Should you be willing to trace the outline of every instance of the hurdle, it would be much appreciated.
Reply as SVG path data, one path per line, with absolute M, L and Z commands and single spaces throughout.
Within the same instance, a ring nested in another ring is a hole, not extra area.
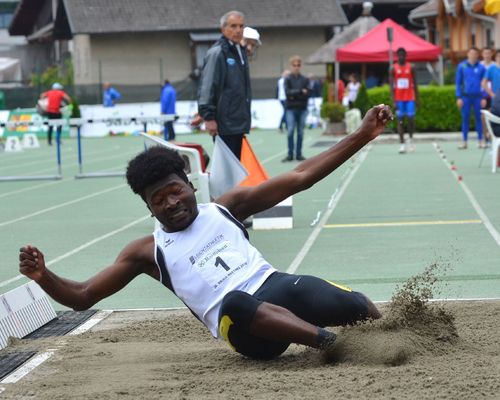
M 56 144 L 57 166 L 57 172 L 52 175 L 22 175 L 0 176 L 0 182 L 25 181 L 52 180 L 62 180 L 61 147 L 60 137 L 56 134 Z M 20 121 L 12 123 L 1 123 L 0 127 L 23 126 L 29 125 L 34 126 L 39 126 L 43 125 L 47 126 L 51 126 L 55 128 L 59 125 L 66 124 L 68 120 L 62 119 L 31 122 Z M 7 142 L 12 142 L 10 150 L 7 145 L 5 150 L 19 151 L 23 151 L 23 146 L 17 136 L 7 136 Z M 36 144 L 34 139 L 27 138 L 23 141 L 27 146 L 27 148 L 34 148 L 39 147 L 38 140 L 36 137 Z M 13 148 L 18 146 L 20 148 Z
M 83 123 L 102 122 L 111 121 L 115 123 L 129 124 L 132 123 L 143 124 L 144 130 L 147 133 L 147 123 L 162 123 L 168 121 L 174 121 L 177 117 L 174 115 L 161 115 L 154 117 L 141 117 L 119 118 L 96 120 L 90 120 L 74 119 L 70 120 L 72 125 L 70 126 L 76 126 L 77 130 L 78 165 L 79 171 L 75 176 L 76 179 L 111 177 L 121 177 L 125 176 L 125 171 L 96 172 L 83 172 L 83 152 L 81 132 L 81 127 Z
M 118 117 L 119 118 L 102 118 L 86 119 L 80 118 L 60 119 L 56 119 L 41 121 L 18 121 L 14 122 L 0 123 L 0 127 L 13 126 L 39 126 L 43 125 L 56 127 L 59 125 L 64 125 L 76 128 L 77 133 L 78 172 L 75 176 L 76 179 L 104 177 L 124 177 L 125 171 L 97 172 L 83 172 L 83 150 L 81 128 L 83 124 L 101 123 L 120 124 L 127 125 L 132 123 L 141 124 L 146 131 L 148 123 L 162 124 L 167 121 L 175 121 L 178 116 L 171 114 L 168 115 L 146 116 Z M 0 181 L 17 181 L 40 180 L 55 180 L 62 179 L 61 150 L 60 138 L 56 137 L 57 151 L 57 173 L 53 175 L 38 175 L 30 176 L 26 175 L 6 176 L 0 176 Z M 19 146 L 20 140 L 16 137 L 15 145 Z

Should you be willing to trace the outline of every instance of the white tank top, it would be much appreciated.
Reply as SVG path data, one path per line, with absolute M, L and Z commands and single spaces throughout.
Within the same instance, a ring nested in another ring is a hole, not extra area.
M 161 276 L 161 282 L 171 290 L 211 332 L 214 337 L 219 337 L 218 326 L 218 315 L 223 297 L 230 291 L 237 290 L 253 294 L 275 270 L 248 241 L 248 235 L 243 225 L 232 216 L 227 209 L 214 203 L 198 204 L 199 214 L 189 227 L 179 232 L 168 233 L 160 228 L 154 231 L 155 245 L 155 257 Z

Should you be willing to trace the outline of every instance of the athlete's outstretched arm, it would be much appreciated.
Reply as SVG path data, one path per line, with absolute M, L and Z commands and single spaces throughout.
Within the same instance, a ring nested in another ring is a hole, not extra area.
M 216 200 L 216 202 L 227 207 L 237 219 L 243 220 L 249 216 L 269 208 L 292 195 L 309 188 L 335 170 L 369 142 L 377 137 L 384 129 L 387 122 L 393 118 L 389 106 L 380 105 L 370 109 L 365 116 L 359 129 L 334 146 L 316 156 L 304 161 L 291 171 L 272 178 L 262 184 L 252 187 L 238 187 L 226 193 Z
M 76 310 L 83 310 L 89 308 L 99 301 L 115 293 L 127 285 L 130 281 L 143 272 L 149 273 L 154 270 L 153 236 L 133 241 L 123 249 L 113 264 L 84 282 L 78 282 L 63 278 L 51 271 L 46 266 L 43 253 L 37 248 L 31 245 L 27 245 L 21 248 L 19 257 L 20 261 L 19 266 L 20 272 L 38 283 L 46 293 L 59 303 Z

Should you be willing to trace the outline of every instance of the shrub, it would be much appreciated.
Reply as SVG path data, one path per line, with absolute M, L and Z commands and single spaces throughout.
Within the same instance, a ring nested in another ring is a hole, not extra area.
M 355 101 L 354 102 L 353 106 L 361 111 L 362 115 L 365 115 L 368 110 L 371 106 L 370 105 L 370 100 L 367 92 L 366 85 L 362 83 Z
M 429 132 L 448 131 L 459 131 L 461 126 L 461 117 L 460 112 L 456 106 L 455 89 L 454 85 L 437 86 L 431 85 L 429 86 L 419 86 L 419 104 L 417 105 L 416 122 L 416 127 L 417 131 Z M 389 85 L 373 88 L 367 91 L 370 105 L 385 104 L 393 106 L 389 90 Z M 392 126 L 395 127 L 395 122 Z
M 338 102 L 325 102 L 321 104 L 320 114 L 321 118 L 333 123 L 338 122 L 343 122 L 346 110 L 346 109 L 343 105 Z

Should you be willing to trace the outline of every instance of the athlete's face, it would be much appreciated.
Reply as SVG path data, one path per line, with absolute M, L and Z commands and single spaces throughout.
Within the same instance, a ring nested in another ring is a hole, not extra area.
M 145 191 L 145 199 L 149 209 L 156 218 L 163 224 L 164 228 L 167 232 L 175 232 L 180 231 L 188 227 L 194 220 L 198 214 L 195 190 L 191 183 L 187 183 L 175 174 L 170 174 L 164 179 L 147 187 Z
M 404 65 L 406 60 L 406 53 L 401 51 L 397 53 L 398 58 L 398 62 L 400 65 Z

